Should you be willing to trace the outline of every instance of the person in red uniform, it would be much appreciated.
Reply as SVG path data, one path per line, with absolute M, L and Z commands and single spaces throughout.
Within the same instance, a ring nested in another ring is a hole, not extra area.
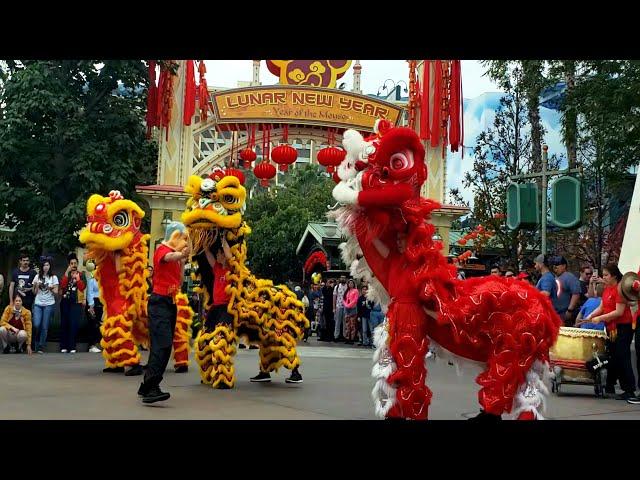
M 184 225 L 179 222 L 172 222 L 166 228 L 165 239 L 155 252 L 154 259 L 153 289 L 148 302 L 150 349 L 149 359 L 143 382 L 140 386 L 138 393 L 142 398 L 143 403 L 152 403 L 169 399 L 171 394 L 161 391 L 159 386 L 171 355 L 172 345 L 177 313 L 177 308 L 175 302 L 175 295 L 180 292 L 183 277 L 184 265 L 190 254 L 190 249 L 188 245 L 188 234 Z
M 607 331 L 610 335 L 609 350 L 614 361 L 609 363 L 607 374 L 607 383 L 605 392 L 611 395 L 615 394 L 615 384 L 618 379 L 624 392 L 615 398 L 621 400 L 628 400 L 635 397 L 635 379 L 632 367 L 630 347 L 633 338 L 632 317 L 629 302 L 619 293 L 618 284 L 623 277 L 616 264 L 610 263 L 603 270 L 603 279 L 606 285 L 602 298 L 602 304 L 588 316 L 586 320 L 595 323 L 606 322 Z
M 223 234 L 221 242 L 222 248 L 217 250 L 215 256 L 208 247 L 204 248 L 205 254 L 209 263 L 213 270 L 214 281 L 213 282 L 213 299 L 212 306 L 207 314 L 206 322 L 205 326 L 209 332 L 214 330 L 216 325 L 220 323 L 233 324 L 233 317 L 228 313 L 227 309 L 230 298 L 230 294 L 226 293 L 227 279 L 226 275 L 229 271 L 228 261 L 232 256 L 227 240 Z
M 228 311 L 228 307 L 231 296 L 226 293 L 227 281 L 227 272 L 229 272 L 229 260 L 233 257 L 227 241 L 223 233 L 220 244 L 222 248 L 217 248 L 215 256 L 208 247 L 205 247 L 205 254 L 209 263 L 213 270 L 214 279 L 213 286 L 213 301 L 205 322 L 205 331 L 210 332 L 214 330 L 218 324 L 224 323 L 233 329 L 233 318 Z M 302 383 L 303 379 L 298 366 L 292 370 L 290 377 L 284 380 L 287 383 Z M 250 382 L 270 382 L 271 378 L 270 373 L 261 371 L 257 374 L 259 375 L 250 378 Z M 228 388 L 222 381 L 218 388 Z

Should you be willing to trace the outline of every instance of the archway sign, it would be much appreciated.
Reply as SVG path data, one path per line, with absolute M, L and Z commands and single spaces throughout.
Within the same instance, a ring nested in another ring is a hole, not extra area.
M 276 85 L 272 86 L 241 88 L 217 92 L 211 95 L 217 124 L 262 123 L 283 123 L 320 126 L 324 127 L 351 128 L 361 131 L 371 131 L 376 118 L 385 118 L 394 124 L 398 124 L 402 110 L 400 106 L 355 93 L 331 89 L 301 86 Z

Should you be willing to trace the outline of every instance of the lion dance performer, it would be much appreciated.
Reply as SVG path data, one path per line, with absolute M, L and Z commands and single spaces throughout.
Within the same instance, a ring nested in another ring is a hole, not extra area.
M 184 225 L 179 222 L 171 222 L 166 229 L 164 240 L 154 253 L 154 275 L 153 290 L 149 302 L 149 327 L 151 342 L 149 360 L 143 383 L 139 387 L 138 393 L 144 403 L 153 403 L 170 399 L 170 393 L 161 391 L 159 385 L 163 378 L 163 374 L 170 358 L 177 318 L 191 318 L 192 313 L 189 307 L 180 306 L 175 297 L 180 294 L 185 262 L 189 259 L 190 251 L 188 234 Z M 188 354 L 189 350 L 180 350 Z
M 439 207 L 438 203 L 420 197 L 420 188 L 426 179 L 425 150 L 416 133 L 408 128 L 393 128 L 387 120 L 376 122 L 375 135 L 366 141 L 354 130 L 345 131 L 343 143 L 348 153 L 339 169 L 340 183 L 334 188 L 333 197 L 344 206 L 332 214 L 350 238 L 342 247 L 342 255 L 354 275 L 370 280 L 372 299 L 380 301 L 387 313 L 385 322 L 375 331 L 376 349 L 372 374 L 376 380 L 373 395 L 377 415 L 382 418 L 426 419 L 432 394 L 425 384 L 426 378 L 425 356 L 432 341 L 441 348 L 440 353 L 449 353 L 480 365 L 484 370 L 477 378 L 481 419 L 499 419 L 503 413 L 510 413 L 517 419 L 540 419 L 547 388 L 544 381 L 549 373 L 549 349 L 556 341 L 561 323 L 548 298 L 524 282 L 508 278 L 486 277 L 458 281 L 455 267 L 449 264 L 441 253 L 442 243 L 431 240 L 436 228 L 428 222 L 431 212 Z
M 87 259 L 94 259 L 96 266 L 95 277 L 99 285 L 100 297 L 104 304 L 105 317 L 100 328 L 102 353 L 106 363 L 105 373 L 124 373 L 130 376 L 143 374 L 138 345 L 148 346 L 147 307 L 148 299 L 146 279 L 148 275 L 148 235 L 140 233 L 140 225 L 145 213 L 136 203 L 123 198 L 119 191 L 111 191 L 107 198 L 94 193 L 87 202 L 87 224 L 80 234 L 80 242 L 88 247 Z M 174 334 L 174 350 L 176 371 L 184 371 L 188 364 L 188 329 L 192 317 L 186 295 L 175 296 L 179 311 Z
M 196 358 L 199 364 L 202 382 L 215 388 L 233 388 L 235 381 L 233 361 L 238 337 L 245 337 L 250 344 L 259 346 L 259 374 L 250 380 L 254 382 L 267 382 L 271 380 L 270 373 L 284 367 L 292 371 L 286 383 L 301 383 L 300 360 L 296 350 L 297 341 L 301 340 L 309 323 L 304 314 L 304 306 L 285 285 L 274 286 L 271 280 L 257 279 L 246 266 L 247 251 L 246 238 L 251 231 L 242 218 L 245 209 L 246 189 L 241 185 L 241 172 L 217 169 L 205 179 L 192 175 L 184 191 L 191 195 L 181 221 L 189 228 L 193 251 L 204 288 L 204 303 L 209 312 L 204 326 L 196 340 Z

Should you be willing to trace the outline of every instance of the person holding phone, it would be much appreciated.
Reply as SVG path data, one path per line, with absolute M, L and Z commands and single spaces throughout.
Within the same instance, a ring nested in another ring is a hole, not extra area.
M 58 293 L 59 282 L 57 277 L 51 270 L 51 260 L 47 258 L 42 261 L 41 268 L 33 281 L 35 296 L 33 311 L 33 323 L 35 342 L 35 349 L 39 354 L 43 354 L 46 347 L 46 342 L 48 331 L 50 321 L 53 317 L 56 302 L 55 297 Z
M 78 259 L 75 253 L 68 254 L 68 266 L 62 279 L 60 285 L 62 292 L 62 298 L 60 303 L 61 319 L 61 337 L 60 341 L 61 353 L 76 353 L 76 338 L 80 320 L 85 303 L 85 294 L 87 286 L 87 282 L 84 273 L 78 270 Z

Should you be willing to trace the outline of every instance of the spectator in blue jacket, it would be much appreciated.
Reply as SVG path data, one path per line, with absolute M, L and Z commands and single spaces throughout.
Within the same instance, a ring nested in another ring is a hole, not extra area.
M 604 330 L 606 325 L 604 322 L 596 323 L 589 322 L 585 320 L 588 316 L 600 306 L 602 301 L 602 296 L 604 289 L 604 283 L 600 282 L 597 282 L 595 288 L 595 297 L 589 297 L 579 311 L 576 321 L 576 327 L 598 330 Z M 594 277 L 594 284 L 596 279 Z

